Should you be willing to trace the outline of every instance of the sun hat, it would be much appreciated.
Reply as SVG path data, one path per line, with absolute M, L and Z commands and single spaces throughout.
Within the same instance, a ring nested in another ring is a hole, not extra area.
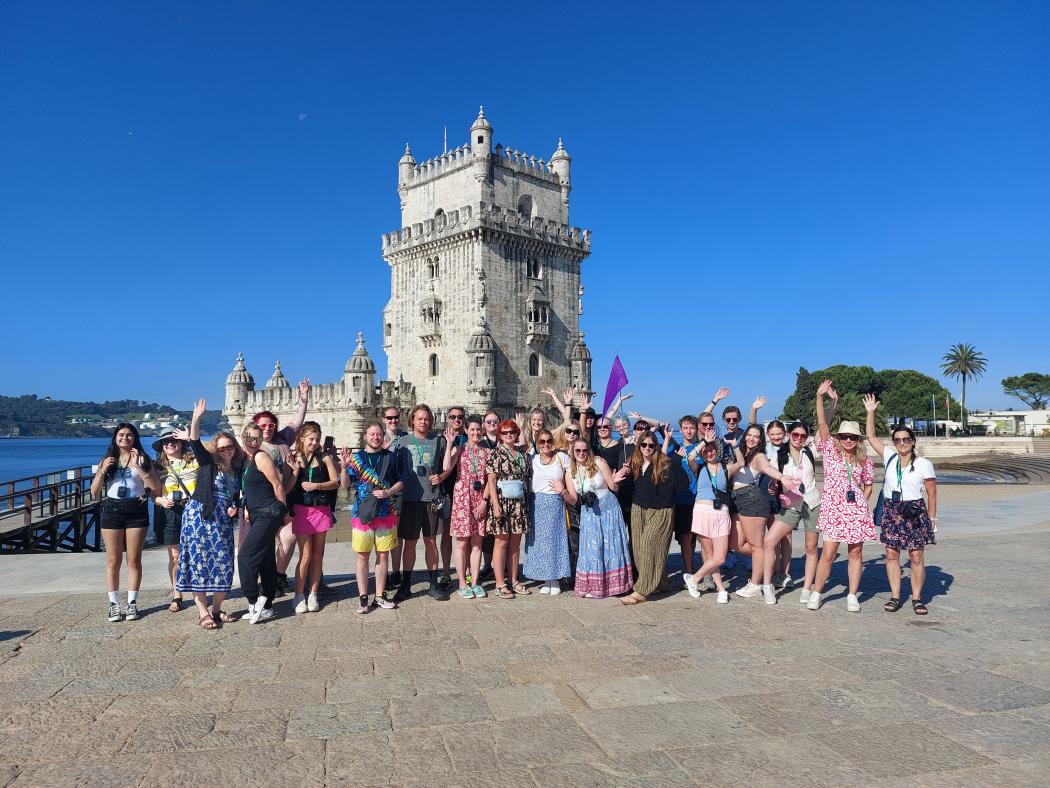
M 854 435 L 858 437 L 862 437 L 864 433 L 861 429 L 858 422 L 850 420 L 843 420 L 834 434 L 838 435 L 843 434 L 850 435 Z
M 152 447 L 155 452 L 162 452 L 164 443 L 169 440 L 180 440 L 175 437 L 174 428 L 168 427 L 163 429 L 159 437 L 153 442 Z

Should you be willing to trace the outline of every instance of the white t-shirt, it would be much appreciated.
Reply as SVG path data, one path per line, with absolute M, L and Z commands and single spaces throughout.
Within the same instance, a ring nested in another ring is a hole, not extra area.
M 127 467 L 119 467 L 114 469 L 112 479 L 106 491 L 106 497 L 117 500 L 121 499 L 118 493 L 121 486 L 126 487 L 125 499 L 141 498 L 145 493 L 144 481 L 134 469 Z
M 814 466 L 805 452 L 800 452 L 801 467 L 795 460 L 793 456 L 789 451 L 788 460 L 782 472 L 790 476 L 801 476 L 802 482 L 805 488 L 803 495 L 804 502 L 813 510 L 820 502 L 820 490 L 816 481 Z
M 532 479 L 532 489 L 536 493 L 556 494 L 549 484 L 553 480 L 564 482 L 565 472 L 569 466 L 569 459 L 566 453 L 556 452 L 548 465 L 544 463 L 538 453 L 532 459 L 533 474 Z
M 923 499 L 924 483 L 925 479 L 936 479 L 934 468 L 931 462 L 925 458 L 913 456 L 914 469 L 909 465 L 900 466 L 901 478 L 899 486 L 897 478 L 900 459 L 896 454 L 895 450 L 889 447 L 884 447 L 883 463 L 885 470 L 885 479 L 883 489 L 884 494 L 887 499 L 891 498 L 893 492 L 900 490 L 902 494 L 901 499 L 907 501 Z

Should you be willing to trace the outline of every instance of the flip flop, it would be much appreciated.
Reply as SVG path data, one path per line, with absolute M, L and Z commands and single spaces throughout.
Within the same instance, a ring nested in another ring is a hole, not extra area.
M 182 606 L 183 599 L 180 597 L 172 596 L 168 608 L 168 612 L 175 613 L 180 611 Z

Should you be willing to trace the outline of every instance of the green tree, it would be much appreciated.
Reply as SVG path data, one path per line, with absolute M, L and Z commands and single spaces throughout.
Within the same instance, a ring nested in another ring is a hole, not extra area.
M 961 402 L 962 406 L 962 424 L 965 431 L 967 418 L 966 407 L 966 388 L 967 380 L 971 378 L 978 379 L 985 373 L 987 366 L 987 359 L 973 345 L 966 343 L 957 343 L 951 347 L 942 359 L 941 368 L 944 376 L 962 380 Z
M 863 393 L 873 393 L 881 397 L 883 383 L 878 373 L 870 366 L 852 366 L 839 364 L 811 373 L 802 368 L 798 371 L 795 391 L 785 402 L 783 418 L 802 418 L 812 425 L 816 424 L 815 400 L 817 387 L 825 379 L 831 379 L 840 398 L 836 415 L 832 427 L 837 426 L 838 422 L 845 419 L 863 422 L 866 414 L 861 397 Z
M 1001 381 L 1004 393 L 1022 401 L 1034 410 L 1040 410 L 1045 408 L 1050 400 L 1050 375 L 1032 372 L 1028 372 L 1022 375 L 1005 378 Z
M 887 422 L 895 423 L 905 419 L 926 420 L 932 417 L 931 399 L 935 401 L 938 412 L 944 413 L 945 398 L 949 396 L 948 391 L 935 379 L 914 370 L 883 370 L 878 373 L 884 386 L 878 415 L 883 416 Z

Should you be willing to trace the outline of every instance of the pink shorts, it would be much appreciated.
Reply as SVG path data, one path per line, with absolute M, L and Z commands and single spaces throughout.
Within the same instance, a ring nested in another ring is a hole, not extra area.
M 332 528 L 332 509 L 327 506 L 306 506 L 297 503 L 294 507 L 292 527 L 293 533 L 297 535 L 306 535 L 326 532 Z
M 725 537 L 729 535 L 731 528 L 731 520 L 728 508 L 724 506 L 716 511 L 708 500 L 694 504 L 691 531 L 698 535 L 709 538 Z

